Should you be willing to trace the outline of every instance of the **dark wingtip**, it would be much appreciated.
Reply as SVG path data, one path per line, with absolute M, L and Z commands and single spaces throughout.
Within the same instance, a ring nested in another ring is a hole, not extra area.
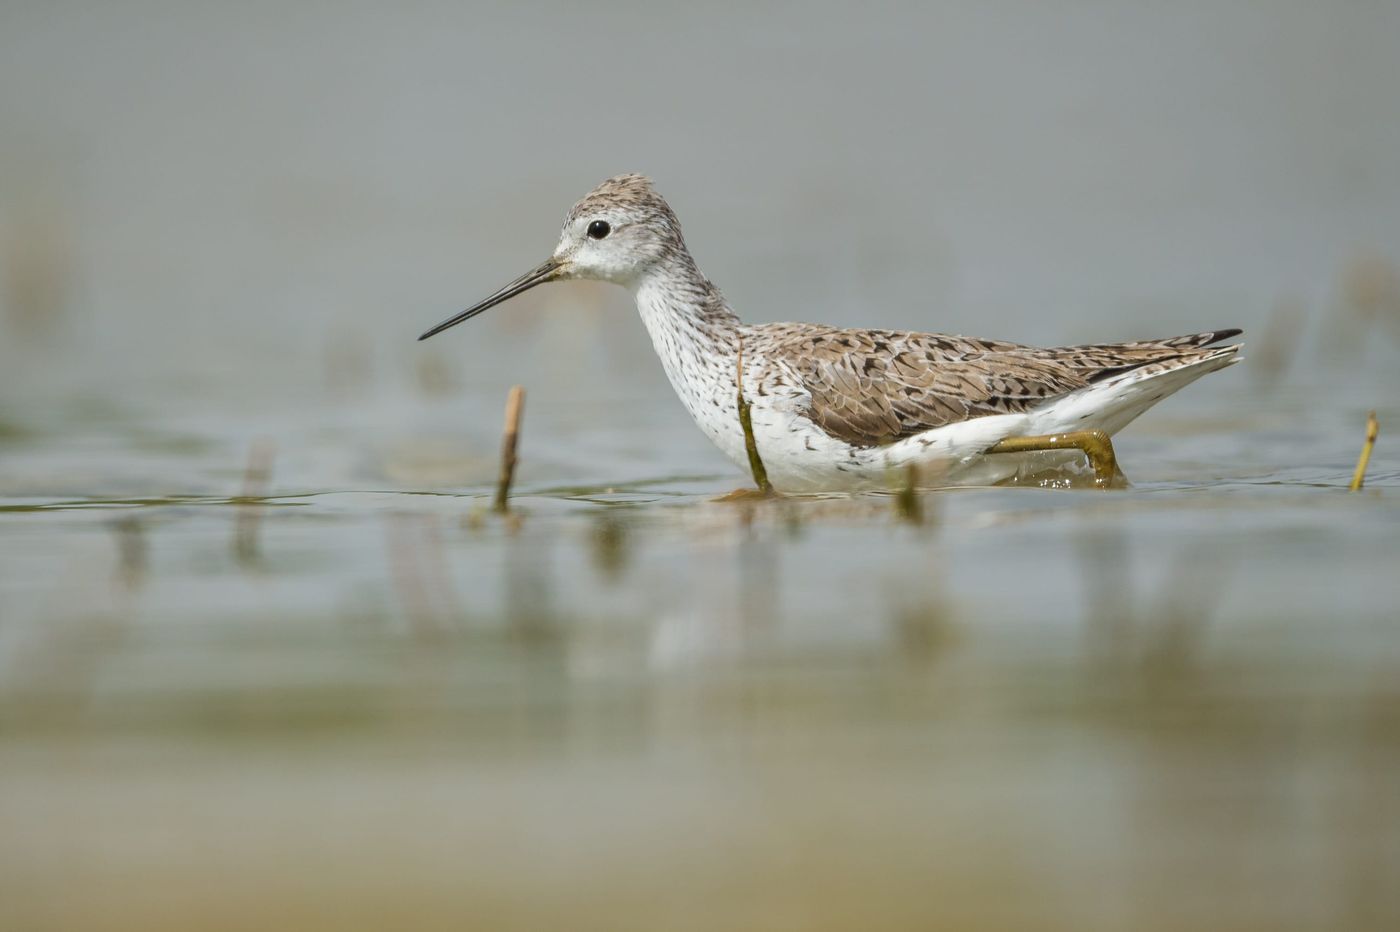
M 1209 345 L 1223 340 L 1232 338 L 1243 333 L 1242 328 L 1229 328 L 1211 332 L 1205 335 L 1209 338 L 1199 345 Z

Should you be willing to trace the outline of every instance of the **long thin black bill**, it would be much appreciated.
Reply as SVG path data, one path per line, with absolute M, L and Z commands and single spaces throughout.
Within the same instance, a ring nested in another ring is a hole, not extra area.
M 552 258 L 508 284 L 482 301 L 425 332 L 417 339 L 424 340 L 473 317 L 535 286 L 552 280 L 557 276 L 560 266 L 556 259 Z

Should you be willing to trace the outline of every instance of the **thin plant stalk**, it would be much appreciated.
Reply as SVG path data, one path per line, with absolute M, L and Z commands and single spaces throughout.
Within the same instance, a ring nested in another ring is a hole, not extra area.
M 508 500 L 517 462 L 517 445 L 523 411 L 525 392 L 523 386 L 512 386 L 508 397 L 506 407 L 500 471 L 494 504 L 494 509 L 501 514 L 509 510 Z
M 1363 487 L 1365 474 L 1369 464 L 1370 457 L 1378 436 L 1379 426 L 1375 410 L 1368 413 L 1365 440 L 1348 491 L 1358 491 Z
M 233 546 L 235 555 L 241 563 L 255 563 L 259 553 L 259 542 L 264 500 L 270 480 L 275 449 L 273 442 L 265 437 L 253 442 L 250 449 L 236 515 Z

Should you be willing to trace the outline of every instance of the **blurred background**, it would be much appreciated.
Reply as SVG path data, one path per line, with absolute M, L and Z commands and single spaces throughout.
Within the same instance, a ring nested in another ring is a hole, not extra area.
M 7 929 L 316 927 L 963 928 L 1393 928 L 1400 919 L 1400 690 L 1400 503 L 1400 95 L 1400 5 L 1388 2 L 768 4 L 494 3 L 5 3 L 0 4 L 0 925 Z M 674 397 L 624 291 L 580 282 L 543 287 L 425 345 L 415 336 L 546 257 L 567 207 L 600 180 L 625 170 L 649 173 L 681 217 L 695 257 L 745 319 L 914 328 L 1062 346 L 1244 326 L 1247 361 L 1169 398 L 1119 438 L 1127 493 L 1008 488 L 925 494 L 916 521 L 881 495 L 737 506 L 711 500 L 749 481 L 712 448 Z M 513 513 L 489 514 L 504 400 L 513 383 L 528 390 Z M 1370 408 L 1383 425 L 1363 491 L 1346 493 Z

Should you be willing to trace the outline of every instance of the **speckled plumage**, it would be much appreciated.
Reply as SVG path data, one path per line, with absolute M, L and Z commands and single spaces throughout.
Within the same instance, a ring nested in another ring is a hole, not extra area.
M 1043 348 L 957 336 L 872 329 L 844 329 L 806 323 L 743 324 L 691 258 L 675 214 L 643 175 L 623 175 L 605 181 L 569 210 L 555 254 L 540 268 L 424 336 L 434 333 L 542 281 L 572 278 L 606 279 L 630 288 L 672 386 L 701 429 L 741 468 L 748 464 L 738 418 L 736 382 L 742 345 L 744 397 L 750 406 L 756 442 L 774 485 L 781 489 L 844 489 L 885 485 L 894 470 L 910 463 L 934 467 L 940 482 L 992 482 L 1015 473 L 1024 458 L 1017 455 L 985 456 L 987 448 L 1008 437 L 1092 428 L 1115 432 L 1160 399 L 1201 375 L 1237 361 L 1239 345 L 1209 345 L 1240 333 L 1232 328 L 1155 341 Z M 601 239 L 588 234 L 589 225 L 601 219 L 610 229 Z
M 1218 350 L 1200 348 L 1239 331 L 1208 332 L 1165 340 L 1045 349 L 959 336 L 870 329 L 841 329 L 805 324 L 769 324 L 746 329 L 753 352 L 765 358 L 758 393 L 798 384 L 809 396 L 807 415 L 831 436 L 860 447 L 879 446 L 974 417 L 1021 413 L 1116 373 L 1139 369 L 1142 376 L 1201 360 Z

